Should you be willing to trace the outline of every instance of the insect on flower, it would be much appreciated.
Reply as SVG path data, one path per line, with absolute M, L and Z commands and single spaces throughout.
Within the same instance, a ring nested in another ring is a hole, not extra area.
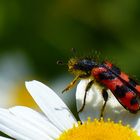
M 108 96 L 107 89 L 110 89 L 113 94 L 122 106 L 127 110 L 132 113 L 137 113 L 137 112 L 140 108 L 140 102 L 139 104 L 140 94 L 140 85 L 126 74 L 126 73 L 123 72 L 117 67 L 113 64 L 108 61 L 98 62 L 91 58 L 71 58 L 68 62 L 68 70 L 76 76 L 74 80 L 61 92 L 63 92 L 67 91 L 73 87 L 78 80 L 86 78 L 90 78 L 92 79 L 87 85 L 85 91 L 85 93 L 82 106 L 80 110 L 77 112 L 81 112 L 84 108 L 86 101 L 86 96 L 88 91 L 94 83 L 94 82 L 98 82 L 102 87 L 103 85 L 102 94 L 104 100 L 104 103 L 102 107 L 100 117 L 103 117 L 103 113 L 108 99 Z

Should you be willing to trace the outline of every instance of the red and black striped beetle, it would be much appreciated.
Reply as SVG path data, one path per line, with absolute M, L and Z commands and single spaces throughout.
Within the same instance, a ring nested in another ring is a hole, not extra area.
M 102 93 L 104 101 L 105 101 L 101 111 L 101 117 L 103 116 L 103 112 L 108 99 L 108 94 L 106 90 L 109 89 L 110 89 L 113 94 L 119 102 L 124 108 L 132 113 L 137 113 L 137 112 L 140 108 L 140 102 L 139 104 L 140 94 L 140 85 L 138 85 L 138 83 L 127 75 L 127 74 L 123 72 L 117 67 L 111 63 L 107 61 L 102 62 L 100 63 L 90 58 L 71 58 L 68 62 L 68 70 L 77 76 L 75 78 L 63 91 L 64 92 L 72 88 L 75 83 L 80 79 L 87 78 L 89 77 L 93 78 L 87 85 L 85 92 L 83 105 L 79 111 L 80 112 L 83 110 L 86 102 L 86 96 L 87 92 L 91 87 L 95 80 L 104 87 L 102 91 Z

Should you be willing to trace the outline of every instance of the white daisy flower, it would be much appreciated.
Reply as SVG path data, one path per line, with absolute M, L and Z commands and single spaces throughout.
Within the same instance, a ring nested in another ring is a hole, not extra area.
M 89 121 L 84 122 L 84 124 L 78 123 L 68 108 L 58 96 L 48 87 L 41 83 L 37 81 L 33 81 L 29 82 L 26 82 L 26 86 L 30 94 L 36 102 L 40 108 L 42 110 L 43 114 L 37 112 L 29 108 L 21 106 L 18 106 L 7 109 L 0 109 L 0 131 L 1 131 L 6 134 L 15 139 L 20 140 L 61 140 L 95 140 L 99 139 L 108 140 L 118 140 L 118 139 L 122 140 L 126 139 L 131 140 L 136 140 L 140 139 L 140 138 L 135 131 L 127 126 L 123 126 L 120 122 L 118 123 L 113 123 L 113 122 L 109 120 L 105 122 L 104 120 L 97 120 L 98 118 L 93 121 L 87 120 Z M 82 91 L 85 88 L 81 87 Z M 77 89 L 77 93 L 78 91 L 80 89 Z M 0 137 L 0 138 L 5 139 L 1 137 Z M 109 131 L 110 133 L 107 132 Z
M 109 96 L 109 98 L 106 105 L 104 112 L 104 120 L 106 120 L 109 118 L 114 121 L 117 122 L 121 120 L 124 125 L 126 125 L 128 124 L 133 128 L 138 131 L 139 136 L 140 134 L 140 111 L 135 114 L 130 113 L 130 112 L 125 109 L 124 108 L 118 101 L 111 92 L 112 91 L 108 90 Z M 82 112 L 79 113 L 79 116 L 82 122 L 84 122 L 89 116 L 92 118 L 100 118 L 101 109 L 103 105 L 104 101 L 102 96 L 101 93 L 101 87 L 96 84 L 94 85 L 93 83 L 93 85 L 89 91 L 87 93 L 86 100 L 86 104 Z M 87 79 L 85 80 L 81 80 L 77 87 L 76 93 L 77 109 L 78 110 L 80 109 L 83 103 L 85 91 L 85 89 L 87 85 L 90 80 L 91 79 Z
M 0 140 L 12 140 L 9 138 L 7 138 L 0 136 Z

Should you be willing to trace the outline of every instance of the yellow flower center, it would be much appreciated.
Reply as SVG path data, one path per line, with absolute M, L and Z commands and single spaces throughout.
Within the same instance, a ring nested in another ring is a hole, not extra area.
M 61 134 L 59 138 L 56 140 L 140 140 L 140 136 L 137 135 L 136 131 L 135 131 L 127 125 L 127 126 L 122 125 L 121 121 L 118 123 L 114 123 L 114 122 L 109 120 L 105 122 L 103 119 L 99 121 L 100 120 L 95 119 L 94 121 L 90 121 L 90 119 L 83 124 L 78 123 L 78 126 L 74 126 L 73 128 L 68 130 Z

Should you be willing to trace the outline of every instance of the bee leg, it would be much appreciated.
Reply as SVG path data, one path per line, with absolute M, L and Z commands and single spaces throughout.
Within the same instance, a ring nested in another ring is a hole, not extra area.
M 85 91 L 84 98 L 82 106 L 78 112 L 78 113 L 83 111 L 84 108 L 86 103 L 86 98 L 88 90 L 90 89 L 94 82 L 94 80 L 91 80 L 87 85 Z
M 68 84 L 67 87 L 61 92 L 63 93 L 71 89 L 80 78 L 80 76 L 76 76 L 73 81 Z
M 106 90 L 107 89 L 103 89 L 102 91 L 102 95 L 104 100 L 104 103 L 101 110 L 100 119 L 103 118 L 103 114 L 105 109 L 106 104 L 108 100 L 108 94 Z

